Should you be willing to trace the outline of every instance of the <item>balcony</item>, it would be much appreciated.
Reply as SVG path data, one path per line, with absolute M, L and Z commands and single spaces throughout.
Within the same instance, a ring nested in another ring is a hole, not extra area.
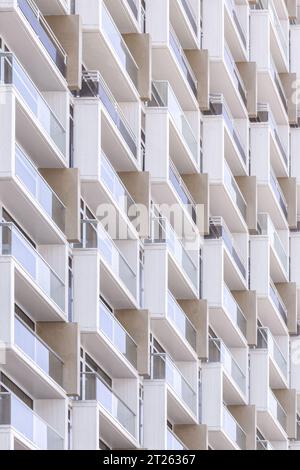
M 260 119 L 260 122 L 268 122 L 271 130 L 272 136 L 274 140 L 277 151 L 283 161 L 286 172 L 289 168 L 288 150 L 286 147 L 280 134 L 278 126 L 276 122 L 273 114 L 269 105 L 260 103 L 258 105 L 258 115 Z
M 274 171 L 271 171 L 270 176 L 270 181 L 273 192 L 278 203 L 286 219 L 287 219 L 288 213 L 288 207 L 287 203 L 277 179 L 273 172 Z
M 172 162 L 169 167 L 169 180 L 178 197 L 182 203 L 186 211 L 189 215 L 193 223 L 196 224 L 197 220 L 196 215 L 196 205 L 191 195 L 179 173 L 177 172 L 176 168 Z
M 275 450 L 269 441 L 263 440 L 257 438 L 256 445 L 256 450 L 259 451 L 270 451 Z
M 224 163 L 224 179 L 225 185 L 227 188 L 231 196 L 238 208 L 244 220 L 246 220 L 247 204 L 244 198 L 228 165 L 226 161 Z
M 23 126 L 21 135 L 26 144 L 27 148 L 32 146 L 28 140 L 30 138 L 31 143 L 36 137 L 35 146 L 32 150 L 32 154 L 37 153 L 39 148 L 45 160 L 41 160 L 41 155 L 39 158 L 42 167 L 46 167 L 46 162 L 51 163 L 51 157 L 47 160 L 46 146 L 45 141 L 54 146 L 49 150 L 53 153 L 56 153 L 56 158 L 58 158 L 57 152 L 63 160 L 66 155 L 66 132 L 65 130 L 41 94 L 13 54 L 9 53 L 0 53 L 0 85 L 13 85 L 17 94 L 18 101 L 21 105 L 21 110 L 17 107 L 16 123 Z M 38 134 L 32 133 L 32 119 L 37 122 L 33 124 L 38 127 Z M 29 123 L 25 118 L 22 112 L 25 107 L 25 112 L 29 114 Z M 24 134 L 28 132 L 27 136 Z M 60 165 L 62 164 L 60 159 Z
M 16 433 L 15 437 L 30 449 L 45 450 L 64 450 L 64 439 L 50 426 L 41 418 L 28 407 L 18 398 L 14 394 L 7 392 L 0 392 L 0 429 L 3 425 L 4 427 L 11 426 Z
M 138 67 L 118 28 L 106 6 L 104 1 L 92 1 L 88 6 L 84 0 L 76 0 L 76 13 L 81 15 L 83 26 L 83 52 L 85 59 L 85 63 L 87 68 L 94 71 L 99 70 L 105 81 L 111 83 L 112 92 L 121 101 L 134 101 L 138 99 L 137 87 L 138 81 Z M 111 81 L 111 76 L 115 78 Z
M 189 411 L 193 416 L 197 416 L 197 395 L 191 386 L 184 377 L 180 371 L 167 354 L 163 353 L 163 354 L 156 353 L 152 354 L 151 363 L 151 380 L 165 380 L 167 384 L 175 395 L 178 400 L 183 403 L 185 407 L 187 407 Z
M 269 238 L 272 249 L 270 262 L 271 272 L 272 278 L 277 282 L 288 282 L 289 278 L 289 257 L 287 252 L 280 237 L 275 228 L 269 215 L 267 214 L 258 214 L 258 224 L 259 234 L 268 236 Z
M 223 406 L 223 429 L 226 434 L 232 442 L 238 449 L 242 450 L 246 450 L 246 434 L 228 410 L 224 404 Z
M 246 32 L 241 23 L 241 22 L 238 17 L 236 9 L 236 5 L 235 0 L 225 0 L 228 10 L 230 13 L 237 31 L 240 39 L 243 45 L 244 49 L 247 49 L 247 45 Z
M 137 137 L 127 121 L 121 108 L 99 72 L 84 72 L 83 77 L 83 85 L 79 95 L 81 97 L 95 97 L 99 98 L 107 114 L 107 116 L 111 124 L 127 148 L 134 159 L 138 160 L 138 148 Z M 103 143 L 104 147 L 107 146 L 104 133 L 103 138 Z M 109 131 L 105 131 L 109 134 Z M 112 135 L 111 139 L 113 139 Z
M 45 180 L 40 174 L 35 166 L 31 162 L 22 149 L 16 144 L 15 165 L 15 173 L 17 177 L 30 193 L 36 201 L 48 215 L 63 233 L 65 230 L 65 223 L 66 209 L 64 205 Z
M 244 315 L 244 314 L 231 293 L 226 284 L 224 284 L 223 295 L 223 300 L 225 308 L 230 317 L 232 321 L 237 327 L 246 339 L 247 329 L 247 321 Z
M 184 246 L 182 242 L 167 219 L 162 217 L 155 217 L 153 213 L 152 218 L 152 231 L 151 238 L 147 243 L 158 244 L 166 244 L 169 251 L 176 263 L 183 272 L 185 278 L 178 279 L 179 282 L 186 282 L 186 277 L 188 282 L 192 284 L 192 289 L 198 291 L 199 279 L 198 266 L 193 258 L 196 252 L 189 253 Z M 173 271 L 172 266 L 170 266 L 170 277 L 172 277 L 172 273 Z M 173 279 L 169 279 L 170 284 Z
M 17 0 L 18 6 L 26 19 L 51 58 L 52 60 L 64 77 L 66 77 L 66 69 L 67 57 L 66 53 L 61 46 L 45 20 L 42 14 L 33 1 L 34 0 Z
M 237 67 L 233 57 L 227 45 L 225 45 L 224 52 L 224 60 L 236 88 L 245 106 L 246 108 L 247 106 L 247 92 L 244 84 Z
M 286 386 L 286 382 L 288 375 L 288 366 L 287 361 L 273 336 L 271 332 L 268 328 L 260 327 L 258 329 L 258 335 L 257 348 L 260 349 L 267 350 L 273 362 L 270 365 L 270 372 L 272 384 L 281 388 L 283 388 Z M 274 363 L 278 367 L 280 372 L 283 376 L 284 380 L 281 379 L 276 372 L 276 369 L 274 369 Z
M 246 263 L 241 255 L 238 250 L 235 244 L 232 236 L 224 221 L 221 217 L 210 217 L 210 234 L 205 238 L 209 240 L 217 239 L 221 239 L 224 243 L 225 247 L 238 271 L 244 280 L 248 279 L 247 278 L 247 272 Z
M 197 17 L 192 6 L 189 1 L 190 0 L 180 0 L 181 3 L 187 17 L 189 21 L 190 25 L 196 36 L 198 36 L 198 32 Z
M 3 256 L 12 256 L 19 265 L 47 298 L 57 306 L 60 310 L 64 312 L 65 306 L 65 287 L 64 283 L 52 269 L 48 264 L 32 246 L 18 229 L 11 223 L 0 223 L 0 230 L 1 237 L 0 254 Z
M 176 34 L 171 25 L 170 24 L 169 42 L 171 49 L 175 56 L 177 63 L 187 82 L 189 86 L 191 91 L 196 98 L 197 96 L 197 81 L 193 72 L 190 66 L 183 49 L 181 46 Z
M 137 368 L 137 346 L 135 342 L 132 338 L 123 327 L 112 313 L 105 305 L 100 299 L 100 307 L 99 309 L 100 317 L 99 321 L 100 329 L 115 348 L 132 364 L 134 368 Z
M 232 379 L 238 388 L 245 397 L 246 393 L 246 377 L 236 361 L 229 350 L 221 339 L 215 338 L 209 338 L 209 363 L 218 363 L 222 364 L 224 368 L 230 379 Z M 224 385 L 225 390 L 229 388 L 227 383 Z
M 168 429 L 167 430 L 167 450 L 170 451 L 181 451 L 186 450 L 186 448 L 183 443 L 179 440 L 175 434 Z
M 204 113 L 207 114 L 217 116 L 222 115 L 225 123 L 226 129 L 233 142 L 234 147 L 236 152 L 243 163 L 243 165 L 247 165 L 247 151 L 239 134 L 237 127 L 227 104 L 223 95 L 221 94 L 210 94 L 210 109 L 209 113 Z
M 18 318 L 15 315 L 14 322 L 14 341 L 16 346 L 38 366 L 41 370 L 63 388 L 63 370 L 64 364 L 60 357 L 45 344 L 41 339 Z
M 117 298 L 122 300 L 118 308 L 126 308 L 125 305 L 136 307 L 137 287 L 137 275 L 127 261 L 107 232 L 99 222 L 94 220 L 82 220 L 82 240 L 80 245 L 76 245 L 76 248 L 87 249 L 95 249 L 99 251 L 101 258 L 101 272 L 102 276 L 101 283 L 101 289 L 105 297 L 110 301 L 115 302 Z
M 195 351 L 196 349 L 196 338 L 197 334 L 194 327 L 186 315 L 170 292 L 168 292 L 168 300 L 167 317 L 175 327 L 186 340 Z
M 136 430 L 136 415 L 125 403 L 103 380 L 98 374 L 91 372 L 90 373 L 86 372 L 81 375 L 81 386 L 82 393 L 80 399 L 82 401 L 96 401 L 100 406 L 100 429 L 101 427 L 101 419 L 103 424 L 106 423 L 105 428 L 109 428 L 111 433 L 116 433 L 119 425 L 124 432 L 129 434 L 131 438 L 135 439 Z
M 280 315 L 286 325 L 287 325 L 287 309 L 277 289 L 276 289 L 275 285 L 271 280 L 269 288 L 269 294 L 273 303 L 275 306 L 277 311 Z
M 173 125 L 175 132 L 175 136 L 171 131 L 170 144 L 172 147 L 172 140 L 177 141 L 173 143 L 174 147 L 173 155 L 179 152 L 179 148 L 183 146 L 183 151 L 192 161 L 192 167 L 199 168 L 200 151 L 196 136 L 170 85 L 168 81 L 154 81 L 152 84 L 152 101 L 147 105 L 151 108 L 166 108 L 171 116 L 171 122 Z M 191 162 L 187 165 L 191 166 Z
M 285 411 L 275 396 L 271 389 L 269 391 L 269 409 L 274 419 L 279 423 L 281 427 L 284 431 L 285 432 L 287 424 L 287 416 Z

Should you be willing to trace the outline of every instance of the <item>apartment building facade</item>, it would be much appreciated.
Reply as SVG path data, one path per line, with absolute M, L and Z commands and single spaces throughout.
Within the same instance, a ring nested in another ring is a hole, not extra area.
M 300 115 L 298 109 L 300 69 L 300 0 L 0 0 L 0 450 L 277 450 L 300 449 L 300 226 L 300 163 Z

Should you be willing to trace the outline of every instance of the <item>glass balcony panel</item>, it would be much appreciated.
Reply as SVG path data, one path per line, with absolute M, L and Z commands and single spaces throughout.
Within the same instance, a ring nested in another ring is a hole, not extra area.
M 225 345 L 221 339 L 215 338 L 209 338 L 209 362 L 214 363 L 222 363 L 226 371 L 233 379 L 244 394 L 246 393 L 246 377 L 233 357 L 230 351 Z
M 181 3 L 189 20 L 191 26 L 196 36 L 198 33 L 197 18 L 192 6 L 188 0 L 181 0 Z
M 0 426 L 12 426 L 21 434 L 41 450 L 63 450 L 64 446 L 64 442 L 62 437 L 18 398 L 14 395 L 8 392 L 0 393 Z
M 228 47 L 228 45 L 225 45 L 224 52 L 224 56 L 225 62 L 235 83 L 235 85 L 240 94 L 240 95 L 245 106 L 247 106 L 247 93 L 243 82 L 239 72 L 237 68 L 236 64 Z
M 102 26 L 103 30 L 107 36 L 114 50 L 128 74 L 132 81 L 136 88 L 137 87 L 138 77 L 138 68 L 121 34 L 104 4 L 102 2 Z
M 168 356 L 167 354 L 152 354 L 152 369 L 151 378 L 154 380 L 166 380 L 167 383 L 174 391 L 184 402 L 190 409 L 195 415 L 196 411 L 196 393 L 191 387 L 176 366 Z
M 271 171 L 270 176 L 270 183 L 276 198 L 286 218 L 287 218 L 288 214 L 288 207 L 286 201 L 279 184 L 277 179 L 273 172 L 274 171 Z
M 245 337 L 246 337 L 247 329 L 247 321 L 244 315 L 236 301 L 230 291 L 226 285 L 224 285 L 224 304 L 233 322 L 240 330 Z
M 37 337 L 35 333 L 25 326 L 24 323 L 15 316 L 14 323 L 14 341 L 17 346 L 29 357 L 48 375 L 61 386 L 63 385 L 63 363 L 61 359 L 46 346 L 42 340 Z
M 270 70 L 274 81 L 276 86 L 281 100 L 286 112 L 288 112 L 288 105 L 287 100 L 283 86 L 278 72 L 275 65 L 272 57 L 271 56 L 270 65 Z
M 224 178 L 225 184 L 229 192 L 235 203 L 239 209 L 245 221 L 246 218 L 247 212 L 247 204 L 239 188 L 233 175 L 232 174 L 230 169 L 226 161 L 225 160 L 224 167 Z
M 174 31 L 170 25 L 170 31 L 169 38 L 170 46 L 174 53 L 176 57 L 178 64 L 182 71 L 195 97 L 197 97 L 197 82 L 182 48 L 176 35 Z
M 137 367 L 137 346 L 134 341 L 115 317 L 104 304 L 101 300 L 100 303 L 100 317 L 99 319 L 100 329 L 108 338 L 120 353 L 124 355 L 131 364 L 135 367 Z
M 178 196 L 187 210 L 195 224 L 197 220 L 196 217 L 196 205 L 194 201 L 180 176 L 175 169 L 174 165 L 169 165 L 169 179 Z
M 272 391 L 271 389 L 269 392 L 269 406 L 271 413 L 275 419 L 279 422 L 283 429 L 286 430 L 287 421 L 287 417 L 286 413 Z
M 182 442 L 168 429 L 167 432 L 167 450 L 172 451 L 181 451 L 186 449 L 186 448 Z
M 0 53 L 0 83 L 5 84 L 13 84 L 25 102 L 37 119 L 41 125 L 62 153 L 64 156 L 66 153 L 66 131 L 55 116 L 42 96 L 13 54 L 9 53 Z
M 25 186 L 31 194 L 62 231 L 65 231 L 65 214 L 66 210 L 63 204 L 49 186 L 26 156 L 23 150 L 18 146 L 16 146 L 15 161 L 15 171 L 16 175 Z
M 287 311 L 286 307 L 279 294 L 273 282 L 270 283 L 269 293 L 270 291 L 270 296 L 283 320 L 287 325 Z
M 284 376 L 287 377 L 288 368 L 287 364 L 287 360 L 286 360 L 277 343 L 271 332 L 268 328 L 260 327 L 258 330 L 258 349 L 267 349 L 273 359 L 277 364 Z
M 41 13 L 35 4 L 32 0 L 17 0 L 18 6 L 36 34 L 39 39 L 47 51 L 51 58 L 58 68 L 64 77 L 66 76 L 66 65 L 67 57 L 65 52 L 60 45 L 54 35 Z
M 233 417 L 229 412 L 225 406 L 223 406 L 223 427 L 225 431 L 232 441 L 236 443 L 241 450 L 246 450 L 246 435 L 242 429 Z
M 99 249 L 102 256 L 114 273 L 118 276 L 134 297 L 136 297 L 136 292 L 137 288 L 136 283 L 136 275 L 115 244 L 101 224 L 94 220 L 82 220 L 82 239 L 80 244 L 74 246 L 77 248 L 91 249 L 89 248 Z
M 132 410 L 111 390 L 97 374 L 93 373 L 84 373 L 82 376 L 82 393 L 81 400 L 87 400 L 96 401 L 115 419 L 135 438 L 135 425 L 136 417 Z
M 228 6 L 228 8 L 232 15 L 234 22 L 236 26 L 241 39 L 245 48 L 247 47 L 246 34 L 246 33 L 237 15 L 236 8 L 235 0 L 226 0 L 226 2 Z
M 197 335 L 196 331 L 194 327 L 175 299 L 169 291 L 168 294 L 168 301 L 167 316 L 184 337 L 187 340 L 194 350 L 196 350 L 196 339 Z
M 16 227 L 12 224 L 0 223 L 0 240 L 1 238 L 0 253 L 3 255 L 13 256 L 21 265 L 45 293 L 48 296 L 64 311 L 65 299 L 65 286 L 63 282 L 54 272 L 39 254 L 30 244 Z
M 102 151 L 101 160 L 101 177 L 108 190 L 110 191 L 115 200 L 123 211 L 127 214 L 127 208 L 129 208 L 135 204 L 131 196 L 121 181 L 119 177 L 103 152 Z
M 152 107 L 167 108 L 174 122 L 177 129 L 190 151 L 195 161 L 198 162 L 198 147 L 197 140 L 191 126 L 174 93 L 168 81 L 154 81 L 152 84 L 152 100 L 147 106 Z
M 277 232 L 271 219 L 268 214 L 258 214 L 258 220 L 260 229 L 262 235 L 268 235 L 270 239 L 271 244 L 279 259 L 286 272 L 288 271 L 288 265 L 289 263 L 288 256 Z
M 167 219 L 162 217 L 158 217 L 152 216 L 152 231 L 151 238 L 146 242 L 155 243 L 166 243 L 168 248 L 178 263 L 183 269 L 185 273 L 189 278 L 196 289 L 198 285 L 198 269 L 196 265 L 190 255 L 185 248 L 171 225 Z
M 130 8 L 136 19 L 138 19 L 139 7 L 139 1 L 137 0 L 127 0 L 127 2 L 130 7 Z

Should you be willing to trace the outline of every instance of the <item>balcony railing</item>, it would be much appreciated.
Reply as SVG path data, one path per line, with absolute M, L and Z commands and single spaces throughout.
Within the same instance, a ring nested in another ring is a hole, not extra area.
M 229 10 L 231 13 L 235 24 L 238 31 L 240 37 L 245 48 L 247 47 L 246 34 L 244 29 L 241 24 L 240 20 L 239 20 L 237 15 L 236 8 L 235 0 L 226 0 L 227 5 Z
M 288 207 L 287 203 L 277 179 L 273 172 L 273 170 L 271 170 L 270 177 L 270 181 L 272 189 L 277 200 L 282 210 L 285 217 L 286 219 L 288 216 Z
M 66 152 L 66 132 L 65 130 L 48 105 L 39 91 L 29 77 L 14 55 L 10 53 L 0 53 L 0 84 L 13 84 L 23 100 L 37 119 L 44 130 L 49 136 L 64 156 Z
M 227 286 L 224 284 L 223 296 L 225 308 L 226 308 L 229 315 L 233 322 L 240 330 L 244 336 L 245 337 L 246 337 L 247 331 L 247 321 L 242 311 L 231 293 Z
M 268 328 L 260 327 L 258 329 L 258 336 L 257 349 L 267 349 L 271 356 L 278 366 L 285 377 L 287 377 L 288 368 L 287 365 L 287 361 L 284 356 L 280 349 L 271 332 Z
M 135 134 L 128 123 L 126 118 L 117 102 L 113 96 L 109 88 L 98 71 L 89 71 L 83 73 L 83 81 L 82 88 L 79 93 L 79 97 L 95 97 L 99 98 L 109 115 L 134 157 L 137 158 L 138 154 L 138 149 L 137 138 Z
M 197 97 L 197 81 L 193 72 L 190 66 L 183 49 L 181 46 L 179 41 L 171 25 L 170 24 L 169 42 L 172 49 L 176 57 L 178 63 L 189 85 L 194 96 Z
M 38 203 L 46 212 L 61 230 L 64 232 L 65 228 L 65 217 L 66 209 L 64 205 L 25 154 L 23 150 L 16 144 L 15 151 L 15 173 L 18 178 L 25 186 Z
M 288 111 L 288 107 L 287 100 L 284 89 L 282 85 L 280 77 L 275 65 L 272 57 L 271 56 L 270 65 L 270 70 L 274 81 L 281 99 L 283 105 L 286 111 L 287 113 Z
M 285 36 L 284 32 L 277 14 L 276 9 L 274 5 L 273 0 L 261 0 L 260 4 L 261 4 L 262 9 L 264 9 L 269 10 L 270 18 L 274 28 L 275 28 L 278 37 L 282 48 L 286 57 L 287 57 L 288 53 L 288 42 Z
M 248 162 L 247 161 L 246 150 L 235 124 L 235 123 L 228 106 L 223 95 L 221 94 L 210 94 L 210 110 L 203 114 L 212 115 L 222 115 L 225 121 L 227 128 L 233 139 L 237 147 L 241 157 L 244 163 Z
M 167 430 L 167 450 L 170 451 L 181 451 L 186 450 L 186 448 L 183 443 L 179 440 L 175 434 L 168 429 Z
M 136 19 L 138 19 L 139 11 L 139 0 L 127 0 L 127 2 L 132 12 Z
M 241 214 L 245 221 L 247 214 L 247 204 L 231 171 L 226 161 L 224 161 L 224 181 L 227 188 L 229 192 L 235 203 L 240 211 Z
M 80 244 L 74 246 L 85 249 L 98 249 L 101 255 L 113 272 L 122 282 L 134 297 L 136 297 L 136 282 L 137 276 L 118 248 L 104 228 L 101 223 L 95 220 L 82 220 L 82 239 Z
M 169 164 L 169 179 L 178 196 L 182 202 L 185 207 L 187 211 L 190 215 L 195 225 L 197 221 L 196 212 L 196 205 L 190 193 L 173 163 Z
M 22 233 L 18 230 L 14 224 L 10 223 L 0 223 L 0 254 L 2 255 L 13 256 L 16 260 L 33 280 L 51 300 L 53 300 L 63 311 L 65 307 L 65 287 L 64 283 L 26 239 Z
M 274 304 L 280 315 L 286 324 L 287 324 L 287 309 L 278 291 L 275 286 L 275 285 L 271 280 L 269 288 L 270 296 Z
M 273 446 L 271 445 L 269 441 L 264 440 L 257 438 L 256 443 L 256 450 L 259 451 L 269 451 L 274 450 Z
M 168 301 L 167 316 L 168 318 L 178 330 L 181 334 L 188 342 L 193 349 L 196 350 L 196 339 L 197 335 L 196 331 L 194 327 L 171 293 L 168 291 Z
M 96 401 L 127 431 L 134 437 L 136 433 L 135 431 L 136 415 L 125 403 L 96 373 L 91 372 L 87 372 L 81 374 L 81 395 L 80 399 L 84 401 Z
M 271 219 L 268 214 L 258 214 L 258 221 L 261 235 L 268 235 L 272 246 L 278 257 L 286 273 L 288 272 L 288 268 L 289 260 L 288 255 L 275 228 Z
M 223 239 L 224 242 L 227 249 L 231 255 L 233 259 L 244 279 L 248 278 L 247 275 L 246 263 L 243 259 L 242 255 L 238 251 L 234 243 L 233 238 L 222 217 L 210 217 L 210 234 L 205 237 L 207 239 Z
M 277 124 L 274 117 L 269 105 L 267 104 L 263 104 L 259 103 L 258 106 L 258 114 L 260 118 L 260 122 L 269 122 L 273 136 L 278 146 L 283 159 L 285 163 L 286 167 L 288 167 L 288 152 L 283 143 L 279 133 Z
M 35 33 L 47 51 L 47 52 L 64 77 L 66 76 L 67 55 L 58 41 L 53 32 L 50 28 L 48 24 L 45 20 L 42 14 L 36 5 L 32 0 L 17 0 L 18 6 Z
M 138 78 L 138 67 L 123 38 L 106 7 L 102 1 L 102 28 L 109 41 L 111 45 L 135 86 L 137 88 Z
M 181 0 L 181 3 L 188 18 L 191 26 L 196 36 L 198 33 L 197 18 L 193 8 L 189 1 L 190 0 Z
M 246 377 L 229 350 L 221 339 L 217 338 L 209 338 L 209 362 L 214 363 L 222 363 L 226 371 L 232 378 L 237 385 L 244 394 L 246 393 Z
M 27 439 L 40 450 L 64 450 L 64 440 L 59 434 L 22 401 L 13 394 L 8 392 L 0 392 L 0 426 L 11 426 L 19 433 Z
M 151 368 L 151 380 L 165 380 L 175 393 L 188 407 L 196 415 L 196 409 L 197 405 L 196 400 L 197 394 L 183 376 L 182 374 L 167 354 L 163 353 L 152 353 Z
M 285 411 L 275 396 L 271 389 L 269 391 L 269 408 L 273 416 L 279 423 L 284 430 L 286 430 L 287 422 L 287 415 Z
M 14 342 L 18 348 L 20 348 L 28 357 L 34 361 L 39 368 L 61 386 L 63 386 L 63 362 L 59 356 L 47 346 L 41 338 L 40 338 L 17 317 L 15 315 L 14 322 Z
M 229 49 L 226 43 L 224 50 L 224 56 L 225 62 L 228 68 L 238 91 L 240 95 L 245 106 L 247 106 L 247 92 L 242 79 L 239 72 L 235 62 Z
M 225 405 L 223 405 L 223 428 L 226 433 L 231 440 L 242 450 L 246 450 L 246 435 L 242 428 L 241 427 L 230 413 Z
M 101 178 L 104 183 L 106 187 L 110 192 L 114 199 L 122 210 L 127 216 L 127 210 L 136 204 L 115 170 L 104 153 L 102 151 L 101 157 L 100 170 L 101 174 Z
M 199 150 L 197 140 L 187 118 L 178 101 L 168 81 L 154 81 L 152 84 L 152 100 L 147 106 L 152 107 L 167 108 L 171 116 L 178 131 L 182 137 L 190 152 L 194 160 L 197 164 L 199 160 Z
M 136 369 L 137 366 L 137 347 L 136 343 L 112 313 L 105 305 L 100 299 L 99 312 L 99 321 L 100 329 L 104 334 L 116 348 Z
M 178 236 L 169 222 L 168 219 L 161 217 L 156 217 L 152 214 L 152 223 L 151 238 L 147 242 L 160 244 L 165 243 L 179 265 L 184 271 L 195 287 L 197 288 L 198 284 L 198 269 L 196 265 L 188 252 L 185 248 Z

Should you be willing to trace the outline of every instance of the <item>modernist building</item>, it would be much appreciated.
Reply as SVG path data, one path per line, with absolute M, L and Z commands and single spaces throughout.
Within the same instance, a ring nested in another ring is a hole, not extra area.
M 0 449 L 85 450 L 125 449 L 174 450 L 253 450 L 300 449 L 300 288 L 300 123 L 298 105 L 300 65 L 300 0 L 0 0 Z

